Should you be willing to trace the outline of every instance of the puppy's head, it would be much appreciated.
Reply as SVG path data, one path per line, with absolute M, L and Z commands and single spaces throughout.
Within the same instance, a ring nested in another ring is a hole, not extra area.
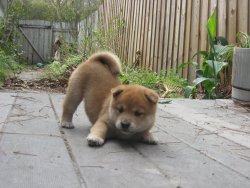
M 148 130 L 153 126 L 155 120 L 156 106 L 158 101 L 158 97 L 157 93 L 149 89 L 142 86 L 132 85 L 121 85 L 111 90 L 112 95 L 111 106 L 110 104 L 109 114 L 111 121 L 114 122 L 116 129 L 123 134 L 127 135 L 131 135 Z

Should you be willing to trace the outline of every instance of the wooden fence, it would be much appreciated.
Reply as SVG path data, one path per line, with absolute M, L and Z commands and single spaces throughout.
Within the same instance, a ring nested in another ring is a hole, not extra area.
M 20 34 L 18 38 L 19 50 L 23 52 L 22 56 L 24 60 L 32 63 L 45 62 L 52 60 L 54 55 L 53 47 L 55 40 L 61 37 L 68 43 L 74 44 L 78 43 L 79 52 L 84 53 L 88 55 L 98 49 L 94 44 L 94 38 L 93 34 L 96 29 L 97 31 L 98 19 L 98 11 L 95 11 L 87 18 L 83 20 L 75 26 L 71 23 L 57 22 L 53 22 L 42 20 L 23 20 L 19 21 L 19 27 L 18 29 Z M 83 40 L 88 40 L 88 44 L 86 41 Z M 87 55 L 83 56 L 86 57 Z
M 166 70 L 175 69 L 182 63 L 190 60 L 194 53 L 200 50 L 204 50 L 208 49 L 208 41 L 206 29 L 207 18 L 216 9 L 218 18 L 217 34 L 221 36 L 226 36 L 230 43 L 236 43 L 236 33 L 241 31 L 250 33 L 250 1 L 246 0 L 105 0 L 98 10 L 99 20 L 100 24 L 105 30 L 110 32 L 110 28 L 121 27 L 116 22 L 114 25 L 113 20 L 118 18 L 124 20 L 125 26 L 118 30 L 118 34 L 111 43 L 112 47 L 121 59 L 129 64 L 138 63 L 142 67 L 148 68 L 154 71 L 158 72 L 164 69 Z M 190 66 L 176 71 L 191 82 L 195 77 L 194 67 Z M 195 57 L 194 61 L 199 60 Z
M 191 81 L 195 78 L 194 68 L 190 65 L 182 69 L 177 69 L 179 65 L 190 60 L 194 53 L 200 50 L 204 50 L 208 49 L 208 41 L 206 27 L 207 19 L 215 9 L 216 10 L 218 19 L 217 34 L 220 36 L 226 36 L 230 43 L 236 43 L 236 33 L 241 31 L 250 33 L 250 1 L 246 0 L 104 0 L 102 5 L 86 19 L 80 22 L 77 29 L 78 37 L 79 51 L 88 55 L 96 49 L 100 49 L 100 45 L 94 43 L 98 42 L 94 33 L 98 30 L 105 36 L 106 44 L 101 46 L 109 45 L 118 56 L 125 62 L 131 65 L 136 64 L 140 66 L 157 72 L 174 69 L 183 77 Z M 24 35 L 23 39 L 19 41 L 25 54 L 24 55 L 26 59 L 33 62 L 46 61 L 53 57 L 52 46 L 56 36 L 63 33 L 67 41 L 72 43 L 72 37 L 70 34 L 70 24 L 64 23 L 62 31 L 59 23 L 53 23 L 45 21 L 36 21 L 24 21 L 20 23 L 20 27 L 23 31 Z M 199 62 L 200 56 L 193 60 Z
M 19 51 L 23 51 L 22 57 L 25 61 L 32 62 L 30 63 L 46 62 L 52 59 L 53 55 L 53 45 L 55 41 L 59 36 L 63 36 L 64 40 L 69 43 L 74 41 L 71 32 L 72 32 L 71 25 L 68 23 L 62 23 L 52 22 L 41 20 L 21 20 L 19 23 L 19 28 L 18 28 L 20 35 L 18 38 L 19 47 Z

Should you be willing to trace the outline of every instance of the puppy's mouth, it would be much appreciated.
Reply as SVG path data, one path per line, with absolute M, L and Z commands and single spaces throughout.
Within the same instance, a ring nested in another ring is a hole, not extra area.
M 121 131 L 119 132 L 125 135 L 132 135 L 136 133 L 132 132 L 128 131 L 130 130 L 124 130 L 122 129 L 118 131 Z

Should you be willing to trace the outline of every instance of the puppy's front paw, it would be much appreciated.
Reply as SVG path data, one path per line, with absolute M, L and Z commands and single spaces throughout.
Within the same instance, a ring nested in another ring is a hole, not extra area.
M 87 138 L 88 144 L 90 146 L 102 146 L 104 143 L 104 139 L 92 134 L 89 134 Z
M 142 143 L 143 142 L 147 144 L 153 145 L 157 145 L 158 143 L 159 142 L 157 138 L 153 137 L 153 136 L 150 132 L 149 134 L 143 135 L 142 139 Z
M 69 129 L 73 129 L 74 127 L 73 123 L 71 122 L 62 121 L 61 124 L 62 127 L 65 128 Z

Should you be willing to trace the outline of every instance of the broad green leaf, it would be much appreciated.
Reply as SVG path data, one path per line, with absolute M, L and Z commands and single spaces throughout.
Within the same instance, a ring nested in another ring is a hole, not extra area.
M 207 27 L 208 33 L 210 37 L 211 41 L 215 41 L 214 40 L 216 36 L 216 30 L 217 20 L 216 11 L 212 12 L 214 13 L 209 17 L 207 24 Z
M 228 42 L 226 38 L 222 36 L 219 36 L 215 37 L 215 44 L 219 44 L 223 46 L 229 45 L 228 44 Z
M 214 92 L 215 84 L 212 80 L 207 80 L 203 82 L 203 85 L 205 89 L 208 93 L 212 93 L 213 90 Z
M 218 76 L 218 75 L 224 67 L 228 65 L 228 63 L 226 62 L 221 62 L 217 61 L 207 60 L 206 62 L 212 70 L 214 70 L 215 75 Z
M 204 75 L 203 76 L 203 71 L 201 69 L 197 69 L 196 72 L 197 77 L 203 77 Z
M 196 62 L 191 62 L 191 64 L 197 68 L 198 67 L 198 63 Z
M 180 69 L 184 68 L 190 64 L 192 63 L 189 61 L 187 62 L 185 62 L 179 65 L 178 68 L 179 69 Z
M 223 46 L 219 45 L 214 45 L 215 52 L 217 56 L 217 60 L 222 61 L 227 61 L 232 59 L 233 52 L 234 46 L 232 45 Z
M 214 76 L 214 70 L 211 68 L 210 67 L 205 61 L 202 66 L 203 77 L 209 78 L 213 78 Z
M 200 77 L 198 78 L 193 81 L 194 85 L 195 86 L 196 86 L 201 83 L 205 81 L 213 82 L 213 79 L 204 77 Z
M 178 70 L 179 69 L 183 68 L 191 64 L 196 67 L 198 67 L 198 63 L 197 62 L 193 62 L 190 61 L 183 63 L 178 66 Z
M 193 55 L 191 59 L 192 59 L 196 56 L 201 55 L 204 57 L 208 57 L 209 53 L 208 51 L 199 51 Z
M 184 89 L 185 94 L 185 98 L 188 98 L 193 95 L 195 88 L 195 86 L 186 86 Z

